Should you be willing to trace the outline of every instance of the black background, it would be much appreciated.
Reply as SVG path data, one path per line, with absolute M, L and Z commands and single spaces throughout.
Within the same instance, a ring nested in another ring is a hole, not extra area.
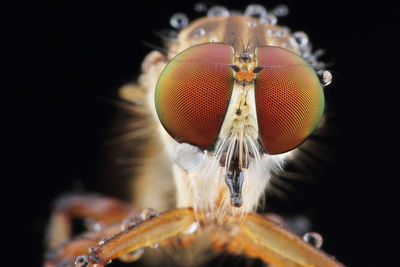
M 31 246 L 25 253 L 29 254 L 29 266 L 40 266 L 43 252 L 43 232 L 50 213 L 50 202 L 64 192 L 79 190 L 100 192 L 115 195 L 115 190 L 104 185 L 107 162 L 105 142 L 116 109 L 105 100 L 115 98 L 117 90 L 121 85 L 138 77 L 142 58 L 151 50 L 143 41 L 158 46 L 163 45 L 155 32 L 169 27 L 169 17 L 176 12 L 185 12 L 192 20 L 203 14 L 195 13 L 191 2 L 180 3 L 145 1 L 27 1 L 24 8 L 23 88 L 17 92 L 22 94 L 17 110 L 24 113 L 18 120 L 18 144 L 23 146 L 15 156 L 17 166 L 14 170 L 18 184 L 16 195 L 25 201 L 16 206 L 16 212 L 32 222 L 25 226 Z M 314 227 L 325 237 L 324 249 L 349 266 L 393 266 L 398 252 L 398 226 L 395 219 L 398 201 L 396 164 L 394 162 L 397 142 L 395 125 L 397 80 L 395 58 L 399 46 L 394 37 L 399 33 L 394 24 L 397 15 L 394 6 L 381 1 L 377 3 L 325 1 L 287 1 L 291 13 L 278 21 L 294 30 L 306 31 L 315 48 L 324 48 L 327 52 L 325 60 L 334 64 L 330 68 L 334 76 L 333 84 L 327 89 L 337 111 L 336 124 L 339 134 L 335 143 L 340 151 L 338 160 L 325 175 L 316 189 L 303 205 L 307 205 L 319 215 Z M 244 10 L 248 3 L 244 1 L 218 1 L 217 3 L 233 8 Z M 271 8 L 283 2 L 267 1 L 266 7 Z M 115 183 L 124 183 L 116 177 L 112 177 Z

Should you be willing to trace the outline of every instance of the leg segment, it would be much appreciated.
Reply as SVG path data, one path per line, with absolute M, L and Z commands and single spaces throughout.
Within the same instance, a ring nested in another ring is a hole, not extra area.
M 47 252 L 44 267 L 64 266 L 73 266 L 74 261 L 78 256 L 83 254 L 87 254 L 90 248 L 98 245 L 105 237 L 112 236 L 121 231 L 121 223 L 115 223 L 104 227 L 101 231 L 95 232 L 94 231 L 85 233 L 65 242 L 59 246 L 54 248 Z
M 105 237 L 112 236 L 121 231 L 121 222 L 125 219 L 130 218 L 134 220 L 142 215 L 139 210 L 132 209 L 128 204 L 112 198 L 95 195 L 82 195 L 74 194 L 61 197 L 56 203 L 55 210 L 51 217 L 48 232 L 47 240 L 49 251 L 46 255 L 45 266 L 54 266 L 60 263 L 73 263 L 77 256 L 87 253 L 89 247 L 97 245 Z M 71 239 L 72 227 L 72 222 L 73 218 L 81 218 L 93 222 L 88 232 Z
M 168 243 L 169 238 L 177 236 L 189 228 L 195 221 L 194 211 L 188 208 L 186 209 L 176 209 L 163 213 L 156 217 L 154 217 L 140 223 L 134 227 L 130 227 L 107 240 L 101 245 L 92 250 L 86 258 L 86 256 L 80 257 L 77 261 L 81 263 L 81 266 L 103 266 L 111 260 L 142 248 L 158 244 L 164 245 Z
M 239 225 L 239 226 L 229 239 L 221 239 L 214 242 L 215 249 L 220 250 L 225 250 L 233 254 L 243 253 L 251 257 L 255 257 L 259 258 L 265 262 L 277 267 L 292 266 L 309 266 L 338 267 L 343 265 L 336 261 L 329 255 L 307 243 L 303 239 L 292 233 L 278 224 L 269 220 L 262 216 L 257 214 L 249 214 Z
M 72 231 L 72 218 L 80 218 L 89 220 L 98 224 L 98 226 L 104 226 L 112 223 L 119 222 L 135 214 L 140 214 L 140 211 L 132 209 L 128 204 L 112 198 L 93 194 L 89 195 L 71 194 L 60 198 L 56 203 L 55 208 L 50 220 L 50 224 L 48 230 L 48 235 L 47 242 L 49 247 L 53 248 L 59 245 L 65 240 L 70 238 Z

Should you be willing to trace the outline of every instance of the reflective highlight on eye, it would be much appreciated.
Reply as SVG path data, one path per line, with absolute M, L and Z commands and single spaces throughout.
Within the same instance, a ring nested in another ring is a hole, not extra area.
M 233 48 L 228 45 L 220 43 L 206 43 L 194 46 L 182 52 L 171 60 L 162 73 L 157 84 L 155 94 L 155 103 L 158 116 L 162 124 L 168 133 L 179 142 L 189 143 L 205 149 L 212 145 L 217 138 L 223 122 L 229 103 L 229 99 L 231 95 L 234 81 L 231 67 L 233 55 Z
M 324 105 L 324 99 L 323 90 L 317 75 L 313 69 L 299 56 L 294 53 L 282 48 L 274 47 L 259 47 L 256 49 L 257 65 L 263 67 L 257 74 L 255 81 L 256 108 L 259 131 L 260 138 L 267 153 L 272 154 L 277 154 L 289 151 L 299 145 L 311 134 L 318 124 L 322 116 Z

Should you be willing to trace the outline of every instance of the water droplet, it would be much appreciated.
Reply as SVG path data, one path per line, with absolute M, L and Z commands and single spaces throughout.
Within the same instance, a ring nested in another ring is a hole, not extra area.
M 186 230 L 185 229 L 183 233 L 186 234 L 192 234 L 196 232 L 199 227 L 199 223 L 197 222 L 192 223 Z
M 282 27 L 279 32 L 279 37 L 282 38 L 288 35 L 290 32 L 289 28 L 286 27 Z
M 192 33 L 193 38 L 199 38 L 205 35 L 206 33 L 205 29 L 203 28 L 196 28 Z
M 140 256 L 144 253 L 145 249 L 143 248 L 141 248 L 137 250 L 130 253 L 137 255 L 141 255 Z
M 255 28 L 257 25 L 257 21 L 253 20 L 249 20 L 247 23 L 247 26 L 250 28 Z
M 320 77 L 322 85 L 324 86 L 328 86 L 332 81 L 332 75 L 329 71 L 325 70 L 321 70 L 317 72 L 317 73 Z
M 301 48 L 306 47 L 308 45 L 309 41 L 307 34 L 303 32 L 300 31 L 298 32 L 293 33 L 293 36 L 298 44 Z
M 123 220 L 120 227 L 121 227 L 121 231 L 125 231 L 132 228 L 136 226 L 139 220 L 137 219 L 128 218 L 128 219 Z
M 182 143 L 178 145 L 175 148 L 173 155 L 173 159 L 176 164 L 183 169 L 188 170 L 192 169 L 196 169 L 200 167 L 206 157 L 205 155 L 198 147 L 190 145 L 186 143 Z
M 278 30 L 273 28 L 271 28 L 267 30 L 267 34 L 271 37 L 275 38 L 278 37 Z
M 194 10 L 197 12 L 205 12 L 207 9 L 207 7 L 205 3 L 201 2 L 197 3 L 194 6 Z
M 278 38 L 282 38 L 286 36 L 289 32 L 290 31 L 286 28 L 277 29 L 271 28 L 270 28 L 269 30 L 268 28 L 267 34 L 271 36 L 271 37 Z
M 99 243 L 97 244 L 102 245 L 111 238 L 107 237 L 103 237 L 99 242 Z
M 91 253 L 94 252 L 96 250 L 97 246 L 90 246 L 88 250 L 90 254 Z
M 210 17 L 221 16 L 226 17 L 230 16 L 230 13 L 228 9 L 222 6 L 212 6 L 207 12 L 207 16 Z
M 95 232 L 100 232 L 102 229 L 102 224 L 97 222 L 95 223 L 94 223 L 92 227 Z
M 260 19 L 266 19 L 267 17 L 267 11 L 262 5 L 254 4 L 250 4 L 252 5 L 248 5 L 245 10 L 244 13 L 245 16 L 253 17 L 257 17 Z
M 289 10 L 287 6 L 283 4 L 277 6 L 273 9 L 273 13 L 276 17 L 280 17 L 287 16 L 289 12 Z
M 275 25 L 277 24 L 277 17 L 275 15 L 269 14 L 266 19 L 266 24 Z
M 87 255 L 81 255 L 76 258 L 74 263 L 76 267 L 85 267 L 87 266 L 89 262 L 88 257 Z
M 177 29 L 181 29 L 185 27 L 189 24 L 189 21 L 186 15 L 182 13 L 175 13 L 171 18 L 170 20 L 170 24 L 173 28 Z
M 315 247 L 317 248 L 321 248 L 322 244 L 323 244 L 323 240 L 322 236 L 318 233 L 314 232 L 307 232 L 303 237 L 304 241 L 308 242 L 309 243 Z
M 158 216 L 158 214 L 154 209 L 150 208 L 147 208 L 143 210 L 140 216 L 142 220 L 145 220 Z

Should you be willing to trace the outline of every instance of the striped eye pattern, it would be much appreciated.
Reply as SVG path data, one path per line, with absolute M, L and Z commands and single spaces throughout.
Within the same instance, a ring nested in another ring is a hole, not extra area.
M 217 139 L 227 111 L 235 80 L 235 75 L 232 66 L 235 54 L 231 46 L 223 43 L 204 43 L 189 48 L 181 52 L 169 62 L 161 74 L 155 90 L 155 100 L 156 110 L 161 123 L 168 133 L 180 143 L 188 143 L 203 149 L 209 148 Z M 255 100 L 260 142 L 267 154 L 277 154 L 286 152 L 300 145 L 316 128 L 322 116 L 324 105 L 323 89 L 315 72 L 301 57 L 290 51 L 282 48 L 266 46 L 256 48 L 255 52 L 257 73 L 254 79 Z

